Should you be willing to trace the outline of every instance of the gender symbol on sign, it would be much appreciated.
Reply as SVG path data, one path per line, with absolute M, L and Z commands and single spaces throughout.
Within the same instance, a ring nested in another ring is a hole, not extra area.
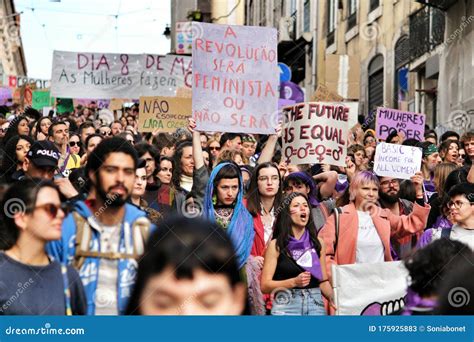
M 319 162 L 322 162 L 326 156 L 332 157 L 334 160 L 339 161 L 343 151 L 341 146 L 338 147 L 338 149 L 332 149 L 320 144 L 313 147 L 313 144 L 311 142 L 307 142 L 305 147 L 294 148 L 290 145 L 285 148 L 285 156 L 288 161 L 292 156 L 296 156 L 300 159 L 304 159 L 309 155 L 316 155 Z

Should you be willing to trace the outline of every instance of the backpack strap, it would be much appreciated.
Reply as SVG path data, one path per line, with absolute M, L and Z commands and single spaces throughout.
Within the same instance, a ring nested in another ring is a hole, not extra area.
M 133 237 L 134 245 L 134 254 L 138 257 L 144 253 L 145 245 L 147 241 L 150 234 L 151 222 L 145 217 L 140 217 L 133 223 L 132 228 Z
M 452 230 L 452 228 L 443 228 L 445 229 L 441 229 L 441 238 L 445 238 L 450 239 L 450 235 Z
M 85 218 L 81 216 L 77 211 L 73 211 L 72 215 L 76 225 L 75 253 L 72 264 L 76 270 L 80 270 L 80 269 L 84 263 L 86 256 L 82 254 L 89 250 L 90 242 L 92 233 L 91 229 L 87 223 Z
M 90 251 L 90 243 L 92 236 L 92 230 L 86 220 L 78 212 L 73 212 L 73 216 L 76 223 L 76 229 L 75 254 L 73 262 L 73 266 L 79 271 L 84 263 L 86 258 L 101 258 L 113 260 L 126 259 L 138 259 L 144 252 L 145 244 L 150 234 L 151 222 L 145 217 L 138 218 L 132 225 L 132 230 L 134 245 L 134 249 L 133 253 L 106 252 L 94 251 Z
M 338 242 L 339 233 L 339 229 L 340 225 L 339 226 L 340 218 L 341 217 L 339 217 L 342 212 L 342 209 L 339 207 L 337 207 L 333 209 L 335 216 L 335 231 L 334 250 L 334 254 L 336 253 Z

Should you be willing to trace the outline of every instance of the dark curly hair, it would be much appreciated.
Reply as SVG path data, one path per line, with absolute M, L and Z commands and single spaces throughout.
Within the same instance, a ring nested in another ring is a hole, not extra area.
M 417 251 L 411 256 L 404 261 L 405 267 L 407 268 L 411 280 L 409 285 L 411 289 L 422 297 L 427 297 L 437 294 L 440 285 L 448 268 L 446 266 L 449 261 L 460 255 L 464 255 L 468 256 L 471 252 L 468 246 L 458 241 L 441 238 L 431 243 L 425 247 Z
M 131 156 L 134 162 L 134 167 L 136 170 L 138 163 L 138 156 L 133 146 L 129 142 L 124 139 L 116 137 L 111 138 L 102 140 L 93 151 L 88 158 L 88 161 L 86 165 L 86 173 L 88 176 L 90 172 L 97 172 L 101 166 L 103 162 L 108 156 L 109 154 L 114 153 L 120 152 Z

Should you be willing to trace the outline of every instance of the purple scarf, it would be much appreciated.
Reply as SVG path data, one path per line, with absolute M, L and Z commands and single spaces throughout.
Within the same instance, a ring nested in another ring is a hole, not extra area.
M 408 286 L 405 306 L 401 315 L 412 315 L 412 313 L 416 308 L 427 309 L 434 309 L 438 303 L 434 300 L 428 299 L 424 299 L 422 298 L 409 287 Z
M 323 280 L 320 262 L 319 258 L 311 242 L 309 233 L 306 228 L 305 231 L 301 238 L 298 240 L 291 236 L 289 238 L 288 247 L 287 247 L 291 257 L 295 260 L 296 263 L 306 271 L 310 272 L 312 276 L 319 280 Z

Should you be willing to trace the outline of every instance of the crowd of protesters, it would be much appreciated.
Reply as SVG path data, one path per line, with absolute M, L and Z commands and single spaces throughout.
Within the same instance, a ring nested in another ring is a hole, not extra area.
M 43 116 L 34 109 L 14 110 L 0 118 L 1 190 L 0 257 L 0 315 L 132 315 L 183 314 L 322 315 L 335 313 L 331 266 L 403 260 L 410 275 L 406 305 L 398 314 L 472 314 L 474 301 L 463 307 L 451 307 L 448 298 L 450 288 L 462 286 L 474 297 L 472 280 L 474 241 L 474 132 L 446 132 L 440 137 L 427 127 L 423 141 L 408 139 L 394 129 L 386 141 L 392 143 L 420 147 L 423 155 L 420 170 L 408 180 L 377 176 L 372 170 L 377 140 L 374 131 L 360 124 L 351 129 L 345 167 L 288 164 L 281 154 L 281 125 L 270 136 L 234 133 L 199 132 L 194 121 L 172 133 L 138 131 L 138 105 L 124 109 L 112 123 L 100 117 L 98 107 L 93 103 L 87 107 L 78 107 L 71 113 Z M 277 300 L 280 289 L 291 295 L 285 301 Z

